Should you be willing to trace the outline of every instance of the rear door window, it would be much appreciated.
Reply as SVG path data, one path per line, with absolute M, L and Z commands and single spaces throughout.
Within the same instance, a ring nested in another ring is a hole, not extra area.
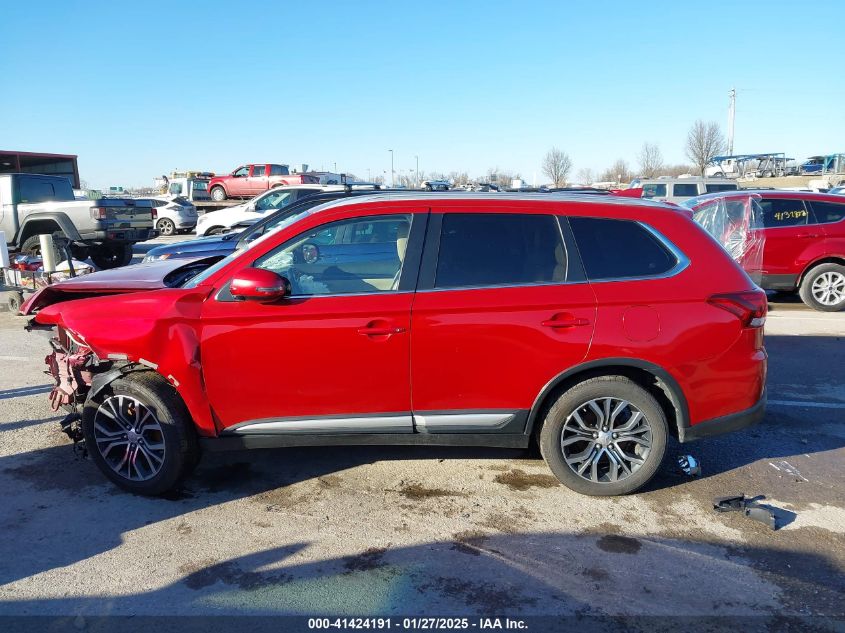
M 676 256 L 654 235 L 643 226 L 635 221 L 579 217 L 570 217 L 569 221 L 582 259 L 587 277 L 590 281 L 658 276 L 671 270 L 678 262 Z
M 816 222 L 821 223 L 829 223 L 841 221 L 845 215 L 845 203 L 837 203 L 813 201 L 809 203 L 812 209 Z
M 643 198 L 666 197 L 667 188 L 666 184 L 660 183 L 662 184 L 647 184 L 643 185 L 643 191 L 641 197 Z
M 261 177 L 265 176 L 266 170 L 266 165 L 255 165 L 252 169 L 252 177 Z
M 763 212 L 763 224 L 765 228 L 775 228 L 797 226 L 802 226 L 808 224 L 809 213 L 802 200 L 796 199 L 765 198 L 760 201 Z
M 678 197 L 693 197 L 698 195 L 698 185 L 694 183 L 682 183 L 678 184 L 673 184 L 673 196 Z
M 285 166 L 281 165 L 271 164 L 270 167 L 270 176 L 281 175 L 289 175 L 288 170 Z
M 557 218 L 550 215 L 506 214 L 471 214 L 447 213 L 443 218 L 434 288 L 488 287 L 494 286 L 566 282 L 568 269 L 566 251 Z

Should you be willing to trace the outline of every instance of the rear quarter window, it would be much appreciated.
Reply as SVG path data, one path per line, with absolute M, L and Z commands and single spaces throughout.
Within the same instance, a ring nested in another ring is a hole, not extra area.
M 587 276 L 592 281 L 601 280 L 652 277 L 661 275 L 670 271 L 678 263 L 677 259 L 658 238 L 636 221 L 578 217 L 570 217 L 570 223 Z
M 845 215 L 845 203 L 838 203 L 813 201 L 809 203 L 811 206 L 817 223 L 829 223 L 841 221 Z

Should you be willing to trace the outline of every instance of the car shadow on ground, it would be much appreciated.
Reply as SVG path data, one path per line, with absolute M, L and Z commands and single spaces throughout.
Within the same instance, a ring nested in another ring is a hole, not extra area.
M 163 499 L 136 498 L 107 483 L 91 462 L 75 459 L 69 443 L 0 457 L 0 485 L 9 493 L 0 514 L 7 537 L 0 541 L 0 585 L 89 558 L 120 545 L 123 534 L 152 523 L 242 498 L 258 496 L 365 464 L 391 460 L 510 459 L 527 456 L 523 450 L 421 447 L 331 447 L 282 449 L 232 453 L 209 453 L 181 490 Z M 703 462 L 705 479 L 763 460 L 826 452 L 845 447 L 845 422 L 842 410 L 770 408 L 765 421 L 758 427 L 673 448 L 659 475 L 648 485 L 645 494 L 680 485 L 686 480 L 672 464 L 678 452 L 692 453 Z M 770 354 L 778 353 L 778 364 L 772 375 L 781 381 L 793 376 L 803 381 L 821 379 L 834 367 L 841 367 L 845 350 L 830 344 L 832 337 L 800 337 L 801 342 L 819 350 L 808 361 L 813 367 L 802 368 L 785 352 L 797 337 L 769 337 Z M 112 505 L 117 495 L 126 512 L 102 514 L 102 504 Z M 60 539 L 62 547 L 38 548 L 38 541 Z M 35 547 L 20 550 L 22 542 L 35 543 Z M 45 421 L 23 421 L 27 425 Z
M 95 596 L 39 599 L 4 599 L 0 604 L 0 614 L 99 615 L 143 615 L 166 614 L 262 615 L 419 616 L 441 615 L 490 616 L 566 615 L 579 617 L 578 631 L 590 631 L 591 617 L 616 615 L 707 616 L 758 615 L 768 630 L 784 630 L 783 614 L 844 615 L 841 597 L 845 582 L 836 565 L 823 554 L 793 550 L 789 546 L 729 548 L 706 539 L 683 541 L 652 536 L 635 536 L 590 532 L 578 534 L 554 531 L 513 534 L 456 533 L 419 544 L 400 547 L 375 547 L 349 555 L 310 556 L 304 563 L 300 554 L 321 544 L 304 539 L 234 558 L 201 558 L 174 569 L 178 579 L 161 588 L 120 595 L 106 582 Z M 641 630 L 627 619 L 605 622 L 620 631 Z M 690 630 L 689 622 L 675 621 L 658 630 Z M 549 630 L 561 630 L 559 621 L 550 622 Z M 708 631 L 733 630 L 714 626 L 710 621 Z M 546 630 L 540 621 L 529 629 Z

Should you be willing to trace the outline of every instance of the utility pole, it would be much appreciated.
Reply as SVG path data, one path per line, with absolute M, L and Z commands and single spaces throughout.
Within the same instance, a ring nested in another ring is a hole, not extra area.
M 391 158 L 391 188 L 395 188 L 394 162 L 394 151 L 393 149 L 389 149 L 390 154 Z
M 728 145 L 727 149 L 728 155 L 733 155 L 734 151 L 735 110 L 736 94 L 736 88 L 731 88 L 729 92 L 728 128 Z
M 418 155 L 415 155 L 416 164 L 415 179 L 415 188 L 419 188 L 419 159 Z

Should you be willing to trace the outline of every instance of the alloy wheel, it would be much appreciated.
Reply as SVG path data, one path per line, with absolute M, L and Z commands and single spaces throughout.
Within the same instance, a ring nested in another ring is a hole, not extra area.
M 820 274 L 813 282 L 811 291 L 814 299 L 821 304 L 828 306 L 833 306 L 845 301 L 845 275 L 839 272 L 833 271 L 828 271 Z
M 158 219 L 157 228 L 161 236 L 169 236 L 175 234 L 175 226 L 172 220 L 166 218 Z
M 633 474 L 646 462 L 652 446 L 652 428 L 642 411 L 628 401 L 618 398 L 606 397 L 591 400 L 578 407 L 568 416 L 561 432 L 560 445 L 565 462 L 577 476 L 594 483 L 610 483 L 624 480 Z
M 108 466 L 120 476 L 131 481 L 146 481 L 156 476 L 164 463 L 165 455 L 165 442 L 162 428 L 154 413 L 138 399 L 123 395 L 108 397 L 98 408 L 95 415 L 93 429 L 97 450 Z

